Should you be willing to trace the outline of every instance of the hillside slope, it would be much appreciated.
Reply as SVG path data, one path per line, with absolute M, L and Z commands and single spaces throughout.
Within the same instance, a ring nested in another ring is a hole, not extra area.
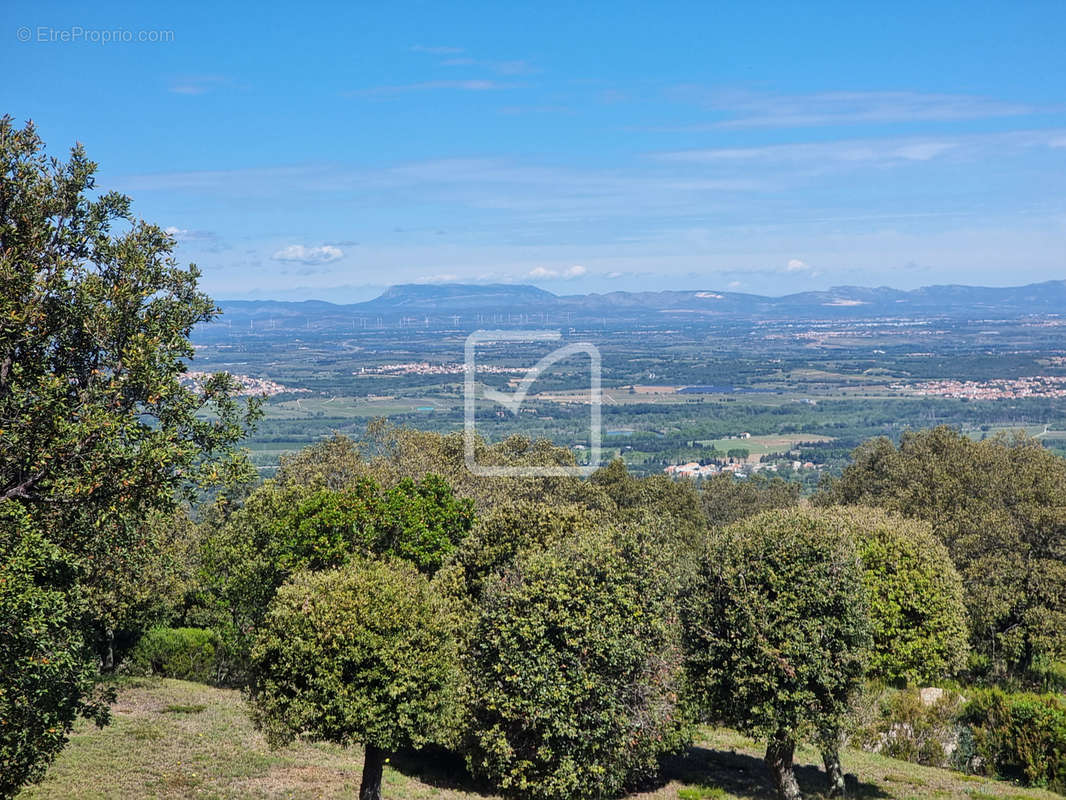
M 18 800 L 140 800 L 144 798 L 357 798 L 360 776 L 361 754 L 330 745 L 301 743 L 273 752 L 250 724 L 239 692 L 172 680 L 133 681 L 120 693 L 112 725 L 102 730 L 83 723 L 42 784 L 23 791 Z M 742 800 L 771 800 L 758 744 L 727 730 L 706 730 L 698 747 L 668 764 L 663 785 L 631 796 L 629 800 Z M 935 797 L 944 800 L 1062 800 L 1061 796 L 857 752 L 844 753 L 845 768 L 859 775 L 859 797 L 885 800 Z M 386 771 L 383 788 L 386 798 L 457 800 L 494 798 L 491 792 L 473 785 L 454 758 L 416 754 L 393 759 Z M 800 785 L 815 798 L 821 783 L 817 752 L 802 748 L 798 753 Z

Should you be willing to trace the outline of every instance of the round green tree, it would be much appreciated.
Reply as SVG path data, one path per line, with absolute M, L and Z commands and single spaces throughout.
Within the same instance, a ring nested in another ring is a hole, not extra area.
M 868 607 L 858 552 L 852 531 L 841 519 L 810 510 L 772 510 L 734 524 L 710 539 L 699 561 L 697 577 L 687 589 L 682 602 L 689 686 L 695 706 L 706 719 L 725 722 L 752 736 L 768 740 L 766 761 L 780 799 L 791 800 L 800 796 L 791 761 L 797 740 L 838 728 L 864 672 L 870 637 Z
M 968 648 L 968 635 L 963 585 L 945 546 L 939 541 L 928 523 L 869 508 L 831 508 L 824 513 L 851 529 L 856 537 L 863 566 L 863 581 L 870 606 L 872 642 L 868 674 L 889 682 L 910 684 L 934 682 L 949 677 L 965 665 Z
M 595 798 L 616 795 L 623 787 L 656 772 L 658 755 L 685 744 L 686 728 L 677 702 L 683 672 L 673 579 L 652 539 L 635 533 L 598 530 L 581 534 L 519 556 L 512 566 L 486 581 L 468 657 L 470 747 L 467 758 L 473 771 L 489 778 L 508 795 L 535 798 Z
M 1066 559 L 1062 544 L 1066 537 L 1066 460 L 1049 451 L 1037 439 L 1027 436 L 997 436 L 977 442 L 957 430 L 943 426 L 934 429 L 903 434 L 898 445 L 885 438 L 869 440 L 853 452 L 853 463 L 823 494 L 821 502 L 881 507 L 930 522 L 938 538 L 946 545 L 965 586 L 975 664 L 997 671 L 1010 670 L 1024 679 L 1038 662 L 1066 657 Z
M 254 719 L 272 744 L 282 744 L 300 735 L 345 745 L 361 742 L 365 750 L 360 800 L 378 800 L 383 768 L 388 752 L 425 743 L 445 724 L 453 704 L 456 670 L 456 650 L 441 602 L 426 578 L 405 562 L 393 559 L 386 561 L 354 561 L 334 571 L 300 573 L 278 590 L 252 652 L 250 695 Z
M 339 490 L 268 482 L 252 493 L 244 505 L 208 529 L 201 549 L 202 575 L 209 618 L 205 621 L 221 633 L 239 674 L 253 639 L 277 588 L 301 569 L 320 570 L 335 568 L 354 558 L 388 555 L 408 560 L 426 575 L 435 572 L 457 547 L 474 522 L 471 502 L 455 496 L 448 484 L 433 474 L 416 481 L 404 478 L 386 491 L 369 477 L 361 477 Z

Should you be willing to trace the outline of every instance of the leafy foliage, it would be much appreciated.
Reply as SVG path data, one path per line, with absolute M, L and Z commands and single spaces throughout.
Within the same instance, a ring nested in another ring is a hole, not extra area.
M 619 514 L 624 515 L 628 512 L 653 510 L 658 514 L 670 517 L 679 528 L 684 528 L 689 535 L 704 528 L 704 521 L 700 508 L 700 498 L 690 482 L 673 480 L 661 475 L 655 475 L 640 479 L 630 474 L 621 459 L 616 459 L 590 476 L 589 483 L 604 490 Z
M 685 743 L 686 728 L 678 702 L 681 676 L 680 632 L 675 609 L 673 579 L 651 540 L 638 532 L 600 530 L 561 540 L 519 557 L 513 566 L 487 582 L 468 656 L 470 749 L 468 759 L 473 770 L 492 779 L 506 793 L 535 798 L 588 798 L 614 795 L 626 784 L 648 777 L 657 767 L 657 756 Z
M 5 446 L 0 452 L 0 500 L 14 500 L 29 508 L 56 544 L 85 557 L 123 550 L 137 533 L 132 521 L 173 503 L 173 489 L 217 481 L 226 470 L 243 474 L 244 462 L 229 455 L 248 418 L 231 395 L 235 383 L 225 374 L 213 376 L 194 391 L 179 380 L 193 351 L 188 337 L 193 327 L 218 313 L 210 299 L 197 290 L 198 269 L 178 267 L 171 255 L 175 241 L 161 229 L 131 217 L 129 199 L 112 192 L 90 201 L 95 166 L 77 146 L 66 165 L 46 157 L 32 125 L 18 131 L 8 116 L 0 119 L 0 423 Z M 123 235 L 111 234 L 116 222 L 130 228 Z
M 221 643 L 218 634 L 209 630 L 193 628 L 172 628 L 156 627 L 147 631 L 130 654 L 128 661 L 129 670 L 135 674 L 153 675 L 207 683 L 217 683 L 221 672 L 219 661 Z
M 730 526 L 711 539 L 699 565 L 699 579 L 686 593 L 684 609 L 688 671 L 695 699 L 705 716 L 726 721 L 747 734 L 765 738 L 784 731 L 797 735 L 837 725 L 846 710 L 849 697 L 863 675 L 870 638 L 867 603 L 863 589 L 861 566 L 852 530 L 842 519 L 810 510 L 769 511 Z
M 474 524 L 471 502 L 456 497 L 448 485 L 437 476 L 429 475 L 417 482 L 404 478 L 389 490 L 381 490 L 373 480 L 365 476 L 342 490 L 296 486 L 285 488 L 269 481 L 253 493 L 241 508 L 224 518 L 219 527 L 205 535 L 202 556 L 202 580 L 206 589 L 204 601 L 216 611 L 211 624 L 220 629 L 232 657 L 239 663 L 247 657 L 250 643 L 277 589 L 291 576 L 302 569 L 321 570 L 341 566 L 354 556 L 392 556 L 406 559 L 428 575 L 437 570 Z
M 1008 694 L 999 689 L 978 692 L 963 709 L 962 719 L 972 730 L 975 754 L 982 771 L 1010 779 L 1020 779 L 1031 785 L 1044 786 L 1060 792 L 1066 790 L 1066 703 L 1061 696 L 1022 693 Z
M 164 230 L 133 218 L 129 199 L 112 191 L 93 198 L 95 165 L 77 145 L 66 163 L 47 156 L 32 123 L 19 130 L 8 115 L 0 118 L 0 438 L 0 515 L 4 516 L 5 624 L 13 640 L 4 702 L 22 703 L 8 715 L 7 734 L 18 747 L 4 780 L 31 778 L 56 753 L 76 714 L 97 712 L 85 694 L 94 663 L 84 643 L 100 640 L 106 666 L 116 626 L 136 627 L 144 607 L 135 595 L 145 573 L 151 573 L 162 543 L 145 529 L 156 515 L 173 510 L 181 493 L 249 476 L 250 468 L 234 447 L 257 413 L 256 403 L 238 403 L 232 378 L 218 374 L 193 387 L 183 382 L 193 326 L 218 314 L 213 302 L 197 289 L 198 269 L 179 267 L 172 255 L 175 242 Z M 6 521 L 31 518 L 33 525 Z
M 994 438 L 976 442 L 945 426 L 931 430 L 905 434 L 897 448 L 887 439 L 870 440 L 855 451 L 854 462 L 826 494 L 825 502 L 881 506 L 931 523 L 938 537 L 946 544 L 965 585 L 974 649 L 994 666 L 1002 664 L 1026 673 L 1039 658 L 1058 659 L 1066 652 L 1066 460 L 1051 453 L 1030 437 Z
M 712 526 L 726 525 L 771 509 L 795 507 L 799 502 L 800 487 L 797 483 L 787 481 L 779 477 L 770 477 L 757 473 L 744 480 L 738 480 L 730 473 L 723 473 L 701 482 L 699 495 L 707 522 Z
M 871 637 L 868 610 L 854 532 L 844 519 L 807 509 L 768 511 L 727 527 L 710 539 L 683 601 L 686 665 L 692 701 L 702 717 L 722 721 L 750 735 L 769 740 L 766 760 L 780 798 L 787 800 L 800 797 L 791 762 L 797 739 L 813 735 L 832 739 L 844 721 L 850 698 L 860 685 Z M 827 750 L 827 768 L 837 761 L 833 747 Z
M 870 606 L 872 642 L 868 675 L 884 681 L 928 685 L 952 676 L 967 663 L 968 633 L 962 583 L 945 548 L 935 536 L 929 524 L 879 510 L 859 507 L 847 508 L 837 507 L 823 513 L 849 528 L 857 538 L 863 569 L 863 583 Z
M 364 785 L 375 768 L 380 782 L 380 760 L 370 765 L 370 755 L 427 743 L 448 717 L 455 693 L 456 651 L 439 599 L 424 576 L 401 560 L 370 561 L 355 559 L 337 570 L 300 573 L 278 591 L 253 650 L 250 694 L 254 718 L 272 743 L 285 743 L 300 734 L 345 745 L 355 742 L 367 745 L 368 761 L 364 768 Z
M 848 727 L 848 740 L 852 745 L 898 759 L 929 766 L 948 767 L 959 754 L 959 738 L 958 719 L 963 700 L 957 693 L 946 690 L 925 703 L 919 688 L 894 689 L 873 685 L 867 689 L 853 714 L 855 719 Z
M 95 669 L 79 627 L 84 610 L 77 587 L 78 573 L 63 552 L 34 530 L 28 518 L 12 503 L 0 503 L 0 639 L 4 643 L 0 650 L 0 797 L 12 797 L 23 783 L 39 779 L 64 744 L 76 716 L 90 716 L 102 723 L 107 720 L 107 706 L 90 699 Z

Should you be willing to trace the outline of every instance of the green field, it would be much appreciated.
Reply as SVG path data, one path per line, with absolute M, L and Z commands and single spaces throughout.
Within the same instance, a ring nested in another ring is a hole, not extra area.
M 227 800 L 298 798 L 357 798 L 360 779 L 361 752 L 327 744 L 298 743 L 280 750 L 271 750 L 249 722 L 240 693 L 182 681 L 150 679 L 129 681 L 119 695 L 112 725 L 101 730 L 82 722 L 42 783 L 21 792 L 19 800 L 126 800 L 196 798 Z M 697 747 L 667 763 L 662 784 L 630 796 L 634 800 L 768 800 L 773 796 L 762 765 L 760 745 L 729 730 L 705 729 Z M 844 768 L 858 776 L 857 797 L 902 800 L 933 798 L 944 800 L 1062 800 L 1053 793 L 921 766 L 855 751 L 844 753 Z M 483 800 L 497 796 L 469 780 L 460 762 L 447 755 L 414 753 L 394 758 L 385 770 L 383 796 L 396 799 Z M 816 751 L 802 747 L 797 753 L 799 783 L 809 796 L 818 797 L 822 776 Z
M 758 461 L 759 457 L 773 453 L 786 453 L 802 443 L 826 442 L 833 441 L 832 437 L 815 435 L 765 435 L 763 436 L 752 436 L 746 439 L 738 438 L 731 438 L 707 440 L 701 440 L 700 444 L 711 447 L 723 453 L 733 449 L 743 449 L 750 452 L 749 460 Z
M 437 397 L 385 396 L 371 398 L 335 396 L 331 397 L 312 396 L 295 399 L 274 401 L 263 405 L 267 419 L 299 419 L 316 417 L 359 418 L 387 417 L 391 415 L 413 413 L 425 408 L 448 410 L 459 406 L 461 400 L 452 399 L 445 401 Z

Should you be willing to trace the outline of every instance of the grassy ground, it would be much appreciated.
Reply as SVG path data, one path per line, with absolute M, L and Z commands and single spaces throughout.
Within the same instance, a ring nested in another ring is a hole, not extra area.
M 802 443 L 830 442 L 834 437 L 806 434 L 797 435 L 759 435 L 751 436 L 747 439 L 734 438 L 707 440 L 700 440 L 700 444 L 713 447 L 720 452 L 725 453 L 732 449 L 743 449 L 749 451 L 750 456 L 747 460 L 751 463 L 758 463 L 762 456 L 772 453 L 786 453 Z
M 42 783 L 19 794 L 20 800 L 140 800 L 144 798 L 357 798 L 362 753 L 329 745 L 301 743 L 273 752 L 251 727 L 239 693 L 173 680 L 132 682 L 120 692 L 112 726 L 102 729 L 83 723 Z M 662 784 L 629 800 L 770 800 L 771 796 L 760 759 L 761 749 L 752 741 L 726 730 L 708 730 L 697 747 L 668 763 Z M 845 769 L 859 775 L 858 797 L 883 799 L 940 798 L 944 800 L 1063 800 L 1060 796 L 856 752 L 845 753 Z M 473 785 L 459 763 L 448 756 L 417 754 L 393 759 L 385 773 L 383 788 L 386 798 L 473 800 L 495 797 L 491 792 Z M 803 749 L 797 753 L 801 786 L 815 797 L 822 779 L 815 751 Z

